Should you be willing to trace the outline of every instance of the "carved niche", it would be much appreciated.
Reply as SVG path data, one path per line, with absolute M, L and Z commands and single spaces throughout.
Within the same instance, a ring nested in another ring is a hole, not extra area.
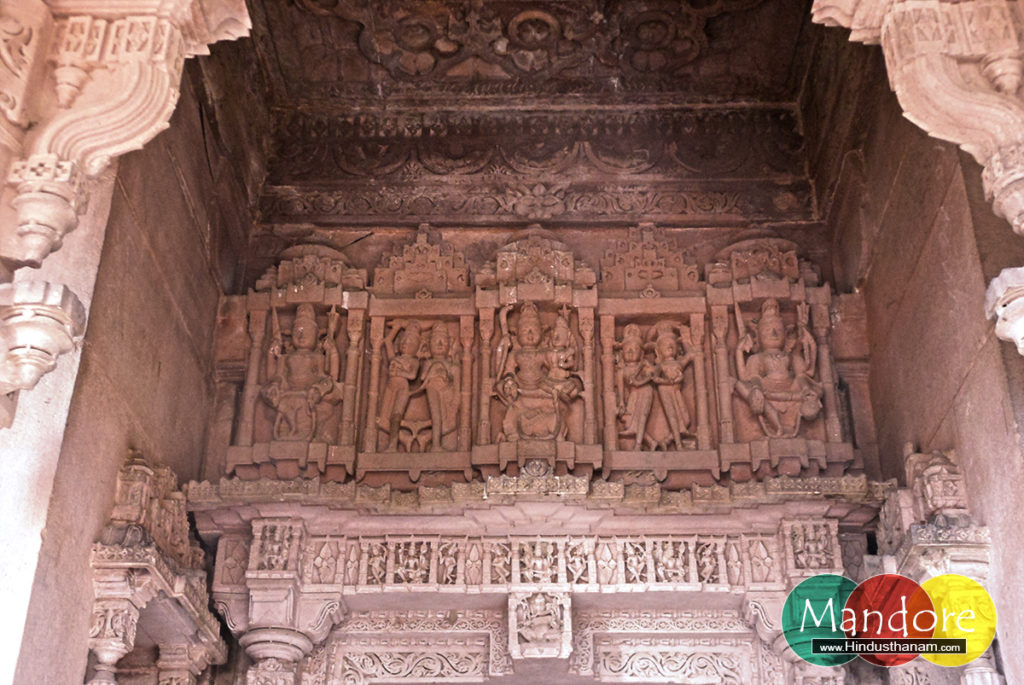
M 660 235 L 652 224 L 642 224 L 606 253 L 602 261 L 601 295 L 599 302 L 604 418 L 604 475 L 649 470 L 662 482 L 672 473 L 672 482 L 698 482 L 707 486 L 720 476 L 718 455 L 712 448 L 709 414 L 708 362 L 705 353 L 706 303 L 697 265 L 676 243 Z
M 817 272 L 798 256 L 794 242 L 768 237 L 740 241 L 721 250 L 706 268 L 708 305 L 711 314 L 713 355 L 717 389 L 720 450 L 723 470 L 729 469 L 733 479 L 746 480 L 754 473 L 790 475 L 839 474 L 854 461 L 852 445 L 844 440 L 837 387 L 830 348 L 830 289 L 819 285 Z
M 376 270 L 369 305 L 371 354 L 369 364 L 366 417 L 357 475 L 362 480 L 367 473 L 406 472 L 413 483 L 419 481 L 422 472 L 459 474 L 467 480 L 471 478 L 471 395 L 475 333 L 475 313 L 465 257 L 446 242 L 431 236 L 428 225 L 422 225 L 413 243 L 385 258 Z
M 596 273 L 576 259 L 571 249 L 534 225 L 520 238 L 499 249 L 494 260 L 484 265 L 476 276 L 476 304 L 481 332 L 478 444 L 473 449 L 473 464 L 486 472 L 503 471 L 510 462 L 520 468 L 531 462 L 534 469 L 574 468 L 578 465 L 600 466 L 601 450 L 597 442 L 594 354 L 594 315 L 597 302 Z
M 322 475 L 330 479 L 341 479 L 353 470 L 355 455 L 355 425 L 359 363 L 366 307 L 365 272 L 349 267 L 340 252 L 315 244 L 286 249 L 278 266 L 269 269 L 245 298 L 249 343 L 240 407 L 234 421 L 234 438 L 227 454 L 226 472 L 247 480 L 262 477 L 285 479 Z

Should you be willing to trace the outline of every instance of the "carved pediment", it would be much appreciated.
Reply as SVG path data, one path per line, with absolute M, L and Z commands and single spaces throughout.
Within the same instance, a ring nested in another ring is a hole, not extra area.
M 476 282 L 479 288 L 500 288 L 503 302 L 509 296 L 509 301 L 524 300 L 562 300 L 572 288 L 592 288 L 596 283 L 596 275 L 592 269 L 577 259 L 569 246 L 555 239 L 537 225 L 530 225 L 525 237 L 506 244 L 498 250 L 494 261 L 484 265 L 477 275 Z
M 256 283 L 255 290 L 259 292 L 277 289 L 286 289 L 296 294 L 305 291 L 321 291 L 326 287 L 341 287 L 349 289 L 363 289 L 366 284 L 366 271 L 349 266 L 342 253 L 332 248 L 321 245 L 298 245 L 287 249 L 280 256 L 281 261 L 275 266 L 270 267 Z
M 654 297 L 662 292 L 695 289 L 700 281 L 697 265 L 685 263 L 686 253 L 673 241 L 668 239 L 651 223 L 642 223 L 636 228 L 630 229 L 628 239 L 615 241 L 614 246 L 606 252 L 601 264 L 601 274 L 602 290 L 613 292 L 635 291 L 643 297 Z
M 372 290 L 375 295 L 420 296 L 448 293 L 470 293 L 469 270 L 463 253 L 442 240 L 431 240 L 427 224 L 422 224 L 413 243 L 404 245 L 392 255 L 385 257 L 375 270 Z

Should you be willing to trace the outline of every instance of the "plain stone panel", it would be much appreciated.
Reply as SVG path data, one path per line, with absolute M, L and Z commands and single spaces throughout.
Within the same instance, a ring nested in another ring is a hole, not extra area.
M 921 248 L 915 268 L 901 291 L 887 284 L 881 292 L 891 298 L 891 326 L 883 330 L 872 329 L 872 393 L 875 400 L 881 454 L 890 459 L 899 455 L 904 442 L 928 443 L 941 424 L 977 351 L 988 340 L 989 328 L 983 313 L 985 283 L 981 276 L 963 185 L 958 173 L 942 205 L 929 238 Z M 896 475 L 902 470 L 899 464 L 883 464 L 883 471 Z M 880 292 L 872 289 L 868 296 L 869 304 Z
M 955 148 L 920 134 L 910 141 L 893 184 L 893 195 L 882 219 L 870 266 L 868 308 L 869 321 L 876 335 L 886 336 L 902 296 L 910 285 L 910 281 L 949 185 L 957 159 Z M 866 169 L 869 179 L 874 171 L 869 165 Z
M 185 315 L 189 330 L 202 350 L 213 344 L 209 334 L 209 325 L 190 320 L 193 312 L 203 313 L 215 311 L 219 292 L 211 273 L 202 234 L 184 198 L 174 169 L 158 138 L 150 144 L 149 154 L 130 153 L 123 158 L 119 183 L 123 188 L 142 234 L 146 239 L 147 248 L 155 257 L 156 267 Z
M 895 97 L 889 89 L 883 72 L 870 83 L 863 100 L 865 107 L 861 114 L 862 121 L 867 122 L 867 130 L 863 150 L 866 175 L 865 220 L 876 225 L 880 224 L 894 189 L 894 182 L 912 136 L 925 136 L 904 118 Z M 927 163 L 924 159 L 918 163 Z
M 1024 577 L 1024 547 L 1021 536 L 1024 519 L 1024 496 L 1020 484 L 1024 482 L 1024 462 L 1021 458 L 1019 427 L 1013 416 L 1000 346 L 1005 344 L 992 337 L 979 354 L 956 400 L 955 407 L 958 439 L 956 449 L 966 477 L 970 505 L 983 524 L 989 526 L 993 538 L 991 575 L 985 585 L 995 599 L 998 615 L 998 633 L 1008 673 L 1024 673 L 1024 654 L 1016 647 L 1024 643 L 1024 604 L 1021 600 L 1020 580 Z
M 97 286 L 98 300 L 105 305 L 95 308 L 86 344 L 129 406 L 153 435 L 158 452 L 151 457 L 176 469 L 180 476 L 192 475 L 197 466 L 190 461 L 200 448 L 210 383 L 209 343 L 205 348 L 199 347 L 203 339 L 212 338 L 212 331 L 207 331 L 198 342 L 188 330 L 168 285 L 159 277 L 160 269 L 140 246 L 144 241 L 131 224 L 120 220 L 124 215 L 119 195 L 115 195 L 108 232 L 108 245 Z M 198 319 L 194 324 L 214 328 L 215 308 L 205 313 L 187 308 Z M 178 272 L 178 277 L 187 277 L 186 273 Z

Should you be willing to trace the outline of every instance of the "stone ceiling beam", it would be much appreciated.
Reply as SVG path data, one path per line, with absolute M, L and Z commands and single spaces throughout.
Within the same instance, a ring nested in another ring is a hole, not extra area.
M 955 4 L 936 0 L 814 0 L 812 12 L 815 23 L 850 28 L 852 41 L 882 45 L 890 84 L 906 117 L 931 135 L 955 143 L 973 156 L 983 167 L 983 188 L 997 215 L 1008 221 L 1017 234 L 1024 235 L 1024 102 L 1020 93 L 1024 64 L 1021 37 L 1024 33 L 1024 4 L 1018 0 L 972 0 Z M 986 299 L 986 316 L 996 318 L 996 336 L 1015 343 L 1020 353 L 1024 355 L 1024 267 L 1006 269 L 990 284 Z

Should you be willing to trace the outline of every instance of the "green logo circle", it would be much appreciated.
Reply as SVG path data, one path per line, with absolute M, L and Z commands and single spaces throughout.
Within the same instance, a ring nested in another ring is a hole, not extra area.
M 787 598 L 782 611 L 782 628 L 787 641 L 796 654 L 805 661 L 821 666 L 836 666 L 844 664 L 856 657 L 856 654 L 816 654 L 812 652 L 812 639 L 845 639 L 846 635 L 842 629 L 843 610 L 850 595 L 858 585 L 854 581 L 842 576 L 831 574 L 821 574 L 806 579 L 793 589 Z

